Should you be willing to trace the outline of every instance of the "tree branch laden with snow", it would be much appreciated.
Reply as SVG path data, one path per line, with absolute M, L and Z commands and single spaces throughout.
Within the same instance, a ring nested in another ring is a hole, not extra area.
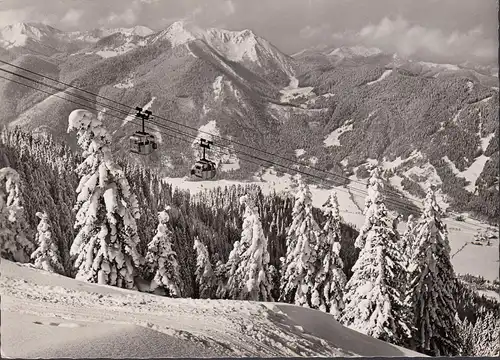
M 39 247 L 32 253 L 31 258 L 34 262 L 35 267 L 43 270 L 60 274 L 64 274 L 64 270 L 58 248 L 52 238 L 48 216 L 45 212 L 37 212 L 36 215 L 40 220 L 37 229 L 36 241 Z
M 24 209 L 21 205 L 20 176 L 14 169 L 8 167 L 0 169 L 0 242 L 1 256 L 7 259 L 24 263 L 29 262 L 30 256 L 34 248 L 34 244 L 28 239 L 29 231 L 27 223 L 25 219 Z
M 407 293 L 407 298 L 413 312 L 415 330 L 413 336 L 417 351 L 436 356 L 459 356 L 461 347 L 458 324 L 455 317 L 457 309 L 454 297 L 456 278 L 450 258 L 450 247 L 448 239 L 448 232 L 445 224 L 441 220 L 441 210 L 436 200 L 434 191 L 431 187 L 427 193 L 423 214 L 414 229 L 416 247 L 409 265 L 409 287 Z
M 212 294 L 215 284 L 215 274 L 213 270 L 208 251 L 205 245 L 196 237 L 194 241 L 194 245 L 193 248 L 196 252 L 196 269 L 195 274 L 196 278 L 199 288 L 199 294 L 200 298 L 207 299 L 211 298 Z
M 323 232 L 316 249 L 318 265 L 316 266 L 317 272 L 315 276 L 311 301 L 312 307 L 331 314 L 338 320 L 345 305 L 343 301 L 343 295 L 347 279 L 343 271 L 343 262 L 340 257 L 341 225 L 342 219 L 340 215 L 338 202 L 336 193 L 332 193 L 329 197 L 327 201 L 323 206 L 323 211 L 326 221 L 323 227 Z
M 262 301 L 274 301 L 271 294 L 272 286 L 272 280 L 269 267 L 270 256 L 268 250 L 268 242 L 266 237 L 265 237 L 257 207 L 253 199 L 246 195 L 240 198 L 240 204 L 245 205 L 245 212 L 243 216 L 243 228 L 240 242 L 237 241 L 229 257 L 228 265 L 229 273 L 227 287 L 228 294 L 231 299 Z
M 318 243 L 318 238 L 321 230 L 313 217 L 312 210 L 312 196 L 308 186 L 300 181 L 292 214 L 293 220 L 288 232 L 286 241 L 287 251 L 286 256 L 282 261 L 282 265 L 280 287 L 280 300 L 302 306 L 312 307 L 312 296 L 315 280 L 317 260 L 316 246 Z
M 367 196 L 365 200 L 365 206 L 363 214 L 365 215 L 365 222 L 360 231 L 358 236 L 355 241 L 355 247 L 359 249 L 363 249 L 366 239 L 367 233 L 372 226 L 372 219 L 373 215 L 377 212 L 378 205 L 383 201 L 383 197 L 381 192 L 384 187 L 383 182 L 380 177 L 380 170 L 377 166 L 371 170 L 371 176 L 369 180 L 367 191 Z
M 353 275 L 347 284 L 344 299 L 346 306 L 340 322 L 353 329 L 382 340 L 401 345 L 405 345 L 410 335 L 411 319 L 409 309 L 404 301 L 404 295 L 406 275 L 396 231 L 384 203 L 378 193 L 380 188 L 377 169 L 372 170 L 372 176 L 366 202 L 369 207 L 366 213 L 367 218 L 363 231 L 363 238 L 357 245 L 363 245 L 357 261 L 353 267 Z
M 148 249 L 146 257 L 146 262 L 150 273 L 154 275 L 150 287 L 151 291 L 161 288 L 166 291 L 166 295 L 170 297 L 182 297 L 181 286 L 182 282 L 177 259 L 177 255 L 172 246 L 172 232 L 166 227 L 169 220 L 168 210 L 171 208 L 167 207 L 166 209 L 158 214 L 159 223 L 156 234 L 152 240 L 148 245 Z
M 78 167 L 76 171 L 81 177 L 77 190 L 76 217 L 75 227 L 78 231 L 71 248 L 70 254 L 75 257 L 75 266 L 78 270 L 76 278 L 85 281 L 128 288 L 135 288 L 134 279 L 135 269 L 143 263 L 143 259 L 136 248 L 139 242 L 136 221 L 140 215 L 136 196 L 131 192 L 129 184 L 122 169 L 113 162 L 110 149 L 111 137 L 103 126 L 102 121 L 89 111 L 83 110 L 74 110 L 69 117 L 68 132 L 77 130 L 78 144 L 82 147 L 84 160 Z

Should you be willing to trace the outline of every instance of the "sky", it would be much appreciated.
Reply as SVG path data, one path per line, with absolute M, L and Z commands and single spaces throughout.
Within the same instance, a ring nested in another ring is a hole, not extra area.
M 498 49 L 498 0 L 0 0 L 0 27 L 17 22 L 44 22 L 64 31 L 85 30 L 101 27 L 131 27 L 137 25 L 147 26 L 154 30 L 162 29 L 178 20 L 190 20 L 203 27 L 215 27 L 233 30 L 251 29 L 258 35 L 267 39 L 285 53 L 292 54 L 306 48 L 322 45 L 334 46 L 351 45 L 374 46 L 386 51 L 397 52 L 403 55 L 455 63 L 467 60 L 488 63 L 497 63 Z

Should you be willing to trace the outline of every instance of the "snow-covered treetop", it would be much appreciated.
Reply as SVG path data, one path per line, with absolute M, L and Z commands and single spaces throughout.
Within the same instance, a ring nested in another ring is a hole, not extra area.
M 20 203 L 21 200 L 19 187 L 20 181 L 20 176 L 18 172 L 12 168 L 8 167 L 0 169 L 0 193 L 1 195 L 4 191 L 7 197 L 1 200 L 6 202 L 7 206 L 13 206 L 19 209 L 21 208 Z M 2 186 L 5 181 L 5 188 Z
M 439 216 L 442 214 L 442 210 L 437 202 L 435 195 L 435 191 L 433 187 L 429 187 L 428 191 L 427 192 L 426 198 L 424 201 L 424 209 L 422 217 L 425 218 L 430 218 L 434 217 Z
M 335 191 L 332 191 L 327 200 L 323 205 L 324 214 L 327 216 L 331 216 L 335 218 L 339 218 L 340 217 L 340 213 L 338 200 L 337 195 Z
M 104 152 L 109 152 L 108 146 L 111 144 L 111 137 L 107 130 L 103 126 L 102 121 L 91 112 L 87 110 L 78 109 L 71 112 L 68 119 L 69 124 L 66 132 L 77 131 L 78 143 L 84 151 L 84 157 L 91 153 L 101 150 Z
M 310 191 L 309 187 L 306 183 L 301 180 L 299 180 L 298 185 L 298 190 L 295 197 L 296 201 L 295 207 L 298 208 L 299 206 L 303 206 L 312 205 L 312 195 Z
M 13 169 L 9 167 L 5 167 L 5 168 L 0 169 L 0 181 L 11 181 L 15 183 L 19 183 L 20 179 L 20 177 L 18 173 Z
M 171 208 L 170 206 L 167 206 L 164 211 L 160 212 L 159 212 L 158 216 L 160 223 L 164 224 L 168 222 L 170 218 L 168 212 Z
M 44 212 L 38 212 L 37 211 L 36 216 L 42 220 L 46 220 L 48 219 L 48 215 Z
M 368 192 L 367 202 L 369 201 L 372 203 L 376 204 L 383 200 L 381 192 L 384 186 L 384 185 L 380 177 L 380 170 L 378 167 L 374 167 L 371 171 L 371 176 L 370 178 L 367 192 Z

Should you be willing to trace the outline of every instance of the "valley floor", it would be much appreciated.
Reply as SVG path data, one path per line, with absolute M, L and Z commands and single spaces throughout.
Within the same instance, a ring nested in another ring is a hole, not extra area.
M 318 311 L 282 304 L 213 300 L 173 299 L 110 287 L 85 283 L 1 259 L 0 269 L 2 274 L 0 278 L 2 322 L 2 357 L 34 358 L 39 357 L 111 357 L 115 358 L 136 357 L 203 357 L 254 356 L 423 356 L 418 353 L 383 342 L 344 327 L 327 314 Z

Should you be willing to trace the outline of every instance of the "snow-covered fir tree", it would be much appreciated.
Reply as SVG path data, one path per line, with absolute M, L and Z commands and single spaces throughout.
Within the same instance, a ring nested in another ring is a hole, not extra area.
M 76 278 L 85 281 L 127 288 L 135 288 L 134 279 L 135 269 L 143 263 L 143 259 L 136 248 L 139 241 L 136 222 L 140 214 L 136 197 L 131 191 L 128 181 L 121 168 L 114 163 L 110 149 L 111 137 L 103 126 L 102 121 L 89 111 L 83 110 L 74 110 L 69 117 L 68 132 L 76 130 L 79 144 L 83 151 L 84 161 L 75 169 L 81 178 L 77 190 L 76 217 L 75 228 L 78 232 L 71 247 L 70 254 L 75 257 L 75 266 L 78 270 Z
M 286 248 L 287 246 L 286 258 L 282 258 L 282 267 L 280 285 L 280 300 L 302 306 L 312 307 L 312 293 L 315 280 L 317 260 L 317 254 L 315 248 L 318 242 L 318 238 L 321 230 L 313 217 L 312 208 L 312 196 L 308 186 L 300 181 L 292 214 L 293 219 L 286 238 Z
M 194 241 L 194 245 L 193 248 L 196 252 L 196 269 L 195 273 L 196 279 L 199 289 L 199 297 L 203 299 L 211 298 L 213 289 L 215 284 L 215 274 L 212 267 L 210 260 L 208 251 L 205 245 L 196 237 Z
M 371 171 L 371 176 L 368 183 L 367 194 L 365 201 L 365 207 L 363 213 L 365 216 L 365 222 L 360 231 L 358 236 L 355 241 L 355 248 L 361 249 L 364 247 L 367 235 L 370 230 L 373 226 L 372 220 L 373 214 L 377 211 L 379 202 L 382 200 L 382 196 L 381 191 L 383 190 L 384 186 L 382 179 L 380 177 L 380 170 L 378 167 L 374 167 Z
M 496 316 L 492 311 L 488 311 L 482 316 L 478 318 L 472 330 L 472 338 L 473 350 L 471 356 L 482 356 L 486 357 L 493 356 L 497 357 L 500 356 L 500 319 L 497 313 Z
M 441 220 L 441 210 L 436 201 L 434 190 L 430 188 L 427 193 L 423 214 L 415 226 L 415 240 L 417 244 L 416 249 L 412 257 L 408 268 L 409 274 L 409 284 L 407 296 L 414 318 L 414 326 L 413 339 L 416 350 L 420 352 L 435 356 L 456 356 L 460 354 L 461 344 L 458 326 L 455 316 L 457 310 L 454 297 L 456 280 L 450 257 L 450 248 L 447 228 Z
M 37 227 L 36 242 L 38 246 L 36 250 L 31 254 L 31 258 L 34 262 L 35 267 L 51 272 L 62 274 L 64 273 L 64 269 L 58 249 L 52 237 L 51 228 L 48 216 L 45 212 L 37 212 L 36 215 L 40 220 L 40 221 Z
M 415 221 L 413 215 L 409 215 L 405 232 L 401 237 L 400 242 L 401 250 L 403 255 L 403 259 L 405 263 L 405 267 L 407 267 L 410 259 L 411 259 L 415 246 L 415 233 L 414 235 Z
M 24 209 L 21 205 L 20 176 L 14 169 L 9 167 L 0 169 L 0 241 L 1 257 L 18 262 L 29 262 L 30 256 L 34 248 L 34 244 L 29 239 L 30 234 L 27 223 L 25 219 Z
M 457 314 L 457 322 L 459 326 L 459 332 L 461 340 L 462 347 L 461 356 L 474 356 L 474 352 L 473 333 L 474 328 L 473 324 L 469 322 L 467 318 L 462 321 L 459 319 Z
M 176 253 L 172 247 L 172 232 L 168 229 L 167 224 L 169 220 L 169 216 L 167 212 L 170 208 L 168 206 L 164 211 L 160 212 L 158 216 L 159 222 L 156 234 L 152 240 L 148 245 L 148 249 L 146 257 L 146 261 L 150 274 L 154 274 L 150 289 L 154 291 L 159 288 L 165 291 L 166 296 L 173 297 L 182 297 L 182 282 Z
M 269 267 L 270 256 L 267 248 L 268 244 L 267 238 L 265 237 L 257 207 L 253 199 L 246 195 L 240 198 L 240 204 L 245 204 L 245 212 L 243 216 L 243 227 L 240 241 L 234 247 L 229 258 L 229 273 L 227 287 L 228 294 L 231 299 L 262 301 L 274 301 L 271 294 L 272 288 L 272 280 Z
M 365 211 L 367 218 L 358 242 L 362 247 L 359 257 L 353 268 L 353 275 L 347 284 L 344 299 L 346 305 L 341 320 L 343 324 L 363 333 L 385 341 L 401 345 L 405 344 L 410 334 L 411 317 L 404 301 L 404 287 L 406 275 L 401 256 L 400 247 L 397 242 L 398 238 L 380 192 L 379 179 L 379 172 L 376 167 L 372 172 L 368 192 L 368 198 L 366 203 L 370 207 Z
M 215 288 L 216 286 L 215 298 L 220 299 L 226 299 L 227 291 L 227 282 L 228 278 L 227 267 L 228 264 L 224 264 L 222 260 L 217 260 L 214 273 L 215 277 Z M 234 246 L 238 243 L 240 242 L 235 242 Z M 230 268 L 233 266 L 229 267 Z
M 313 307 L 322 311 L 331 313 L 336 319 L 340 318 L 341 313 L 344 308 L 343 296 L 347 278 L 343 271 L 343 262 L 340 257 L 341 243 L 341 225 L 342 219 L 340 215 L 338 202 L 336 193 L 334 191 L 323 206 L 323 212 L 326 220 L 323 228 L 323 232 L 316 247 L 317 261 L 320 263 L 316 265 L 317 273 L 315 274 L 313 290 L 311 302 Z

